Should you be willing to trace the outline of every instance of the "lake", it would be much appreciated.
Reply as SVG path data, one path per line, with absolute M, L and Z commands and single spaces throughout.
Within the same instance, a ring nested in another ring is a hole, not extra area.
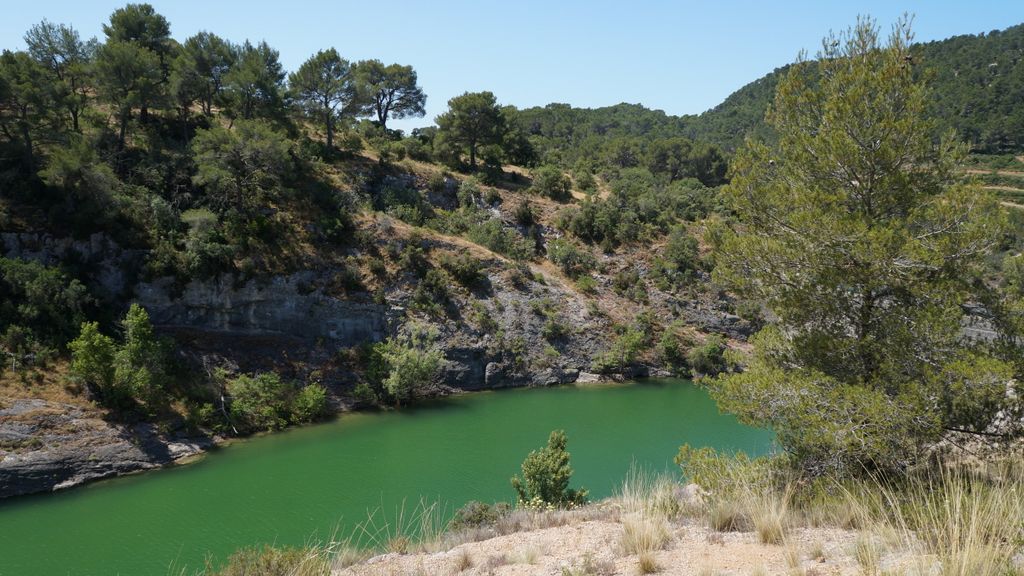
M 771 447 L 772 433 L 740 425 L 732 416 L 722 415 L 705 391 L 686 381 L 665 379 L 626 384 L 499 391 L 460 395 L 401 410 L 344 414 L 335 421 L 238 442 L 212 452 L 196 463 L 102 482 L 73 490 L 0 502 L 0 576 L 47 575 L 163 575 L 199 569 L 208 555 L 218 564 L 239 547 L 265 543 L 296 545 L 329 538 L 333 533 L 366 520 L 368 511 L 379 509 L 391 516 L 404 500 L 410 510 L 421 498 L 444 503 L 450 512 L 470 500 L 512 501 L 514 494 L 509 482 L 528 452 L 545 444 L 551 429 L 565 429 L 575 471 L 572 486 L 589 488 L 592 498 L 611 496 L 632 465 L 677 473 L 672 461 L 681 443 L 762 454 Z

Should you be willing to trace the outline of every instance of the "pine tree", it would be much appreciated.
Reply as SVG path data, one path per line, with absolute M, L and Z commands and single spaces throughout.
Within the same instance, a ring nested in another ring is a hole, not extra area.
M 726 194 L 741 225 L 711 234 L 717 249 L 715 279 L 744 296 L 764 301 L 779 319 L 753 339 L 754 351 L 746 371 L 721 377 L 710 386 L 722 406 L 745 421 L 775 429 L 782 446 L 813 472 L 851 465 L 854 469 L 901 466 L 912 461 L 922 447 L 953 427 L 982 432 L 992 422 L 1003 398 L 1013 373 L 1009 366 L 961 338 L 962 306 L 973 299 L 972 280 L 999 237 L 1004 222 L 996 201 L 958 171 L 966 151 L 951 134 L 935 142 L 933 122 L 924 117 L 930 93 L 916 77 L 909 47 L 912 37 L 908 22 L 897 23 L 887 44 L 882 45 L 874 22 L 864 18 L 842 36 L 827 38 L 816 68 L 799 61 L 781 81 L 767 119 L 779 137 L 774 146 L 751 141 L 737 154 Z

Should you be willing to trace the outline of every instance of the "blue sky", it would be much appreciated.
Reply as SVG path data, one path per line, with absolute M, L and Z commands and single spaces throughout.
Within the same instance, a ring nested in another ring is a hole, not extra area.
M 958 1 L 716 1 L 539 1 L 497 2 L 485 0 L 360 2 L 317 0 L 154 0 L 150 3 L 171 22 L 173 37 L 181 40 L 200 30 L 209 30 L 233 41 L 265 39 L 280 52 L 285 67 L 291 71 L 316 50 L 333 46 L 348 60 L 373 58 L 413 65 L 428 96 L 427 117 L 395 123 L 395 127 L 408 128 L 429 123 L 444 110 L 448 99 L 465 91 L 491 90 L 502 103 L 524 107 L 560 101 L 587 108 L 624 102 L 639 103 L 674 114 L 698 113 L 716 105 L 735 89 L 792 60 L 802 48 L 814 52 L 825 34 L 851 26 L 859 14 L 872 14 L 885 29 L 904 11 L 914 14 L 917 40 L 924 41 L 1006 28 L 1024 21 L 1024 0 Z M 22 33 L 43 18 L 75 26 L 85 36 L 102 36 L 101 23 L 124 1 L 92 0 L 30 0 L 5 6 L 0 24 L 0 48 L 23 48 Z

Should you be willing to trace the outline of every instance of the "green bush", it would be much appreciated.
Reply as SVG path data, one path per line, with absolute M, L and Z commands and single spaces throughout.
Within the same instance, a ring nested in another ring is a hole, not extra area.
M 560 201 L 571 199 L 571 182 L 562 172 L 558 167 L 548 165 L 538 168 L 533 173 L 533 181 L 531 189 L 534 193 Z
M 576 288 L 582 293 L 590 295 L 597 293 L 597 282 L 590 274 L 586 274 L 584 275 L 580 275 L 576 280 Z
M 621 371 L 636 361 L 637 357 L 647 344 L 647 335 L 635 328 L 629 328 L 617 337 L 608 351 L 595 358 L 592 368 L 597 373 L 611 373 Z
M 520 506 L 547 505 L 565 507 L 570 507 L 584 504 L 587 499 L 587 490 L 568 488 L 573 471 L 570 465 L 570 454 L 566 451 L 567 437 L 562 429 L 551 432 L 546 446 L 530 452 L 522 464 L 522 478 L 515 476 L 510 480 L 516 492 Z
M 574 279 L 592 270 L 596 264 L 594 257 L 589 251 L 578 248 L 567 240 L 559 238 L 549 242 L 547 248 L 548 259 L 555 264 L 568 276 Z
M 321 419 L 327 414 L 328 408 L 326 389 L 322 385 L 316 384 L 311 384 L 302 388 L 295 396 L 291 403 L 290 414 L 291 412 L 290 420 L 294 423 L 307 423 L 316 421 Z
M 520 225 L 526 227 L 533 226 L 536 222 L 536 217 L 528 200 L 524 199 L 517 204 L 513 211 L 512 215 L 515 222 Z
M 726 349 L 723 339 L 716 335 L 710 335 L 702 345 L 692 348 L 687 354 L 686 359 L 692 371 L 699 375 L 714 376 L 724 372 L 727 367 L 724 354 Z
M 467 288 L 472 289 L 476 288 L 482 285 L 487 278 L 486 271 L 486 267 L 478 258 L 463 253 L 455 256 L 445 255 L 440 258 L 440 266 L 460 284 Z
M 331 563 L 328 554 L 320 550 L 284 547 L 276 547 L 265 545 L 261 547 L 246 547 L 232 553 L 224 567 L 216 571 L 208 570 L 209 576 L 281 576 L 285 575 L 304 576 L 329 576 L 331 572 Z
M 126 395 L 115 388 L 114 371 L 114 361 L 115 345 L 113 339 L 101 333 L 97 322 L 86 322 L 81 325 L 79 336 L 69 343 L 71 354 L 70 375 L 73 380 L 87 388 L 106 405 L 123 405 Z
M 468 178 L 460 183 L 457 194 L 460 206 L 467 207 L 475 207 L 477 199 L 481 198 L 481 191 L 478 182 L 473 178 Z
M 444 360 L 444 355 L 434 342 L 436 334 L 418 327 L 412 327 L 407 336 L 389 338 L 373 347 L 378 377 L 382 378 L 381 384 L 397 405 L 414 398 L 439 376 Z
M 198 130 L 190 145 L 197 169 L 192 182 L 204 190 L 207 204 L 219 212 L 235 209 L 246 215 L 250 215 L 269 204 L 275 203 L 285 191 L 285 185 L 294 170 L 294 161 L 290 153 L 288 140 L 268 123 L 261 120 L 238 120 L 231 129 L 217 125 L 209 129 Z
M 468 231 L 467 236 L 470 240 L 493 251 L 516 260 L 526 260 L 532 257 L 534 250 L 532 241 L 524 238 L 517 232 L 504 226 L 499 219 L 490 219 L 482 223 L 474 226 Z
M 267 372 L 251 376 L 242 374 L 226 381 L 226 388 L 230 398 L 230 415 L 234 426 L 242 432 L 250 432 L 281 429 L 287 425 L 291 398 L 294 392 L 294 387 L 280 378 L 276 373 Z
M 123 339 L 119 345 L 100 332 L 97 322 L 86 322 L 81 325 L 79 336 L 68 345 L 72 355 L 70 374 L 73 380 L 80 382 L 97 395 L 101 403 L 116 410 L 128 410 L 140 402 L 151 415 L 166 408 L 168 390 L 172 381 L 170 370 L 169 343 L 155 335 L 147 312 L 140 305 L 132 304 L 121 323 Z
M 474 500 L 467 503 L 456 511 L 449 527 L 453 530 L 459 530 L 496 525 L 497 521 L 511 512 L 510 506 L 506 503 L 489 504 Z
M 444 310 L 451 302 L 451 297 L 449 291 L 449 277 L 439 269 L 433 268 L 425 273 L 413 292 L 411 300 L 415 308 L 428 313 L 439 316 L 443 314 Z
M 38 263 L 14 259 L 0 258 L 0 333 L 4 333 L 12 326 L 19 326 L 27 330 L 25 344 L 30 348 L 36 343 L 61 348 L 74 337 L 80 325 L 85 319 L 85 311 L 92 303 L 85 286 L 55 268 L 50 268 Z

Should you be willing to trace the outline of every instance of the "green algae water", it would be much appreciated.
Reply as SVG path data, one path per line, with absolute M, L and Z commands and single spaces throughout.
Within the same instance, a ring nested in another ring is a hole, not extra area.
M 633 464 L 658 470 L 670 468 L 680 443 L 760 454 L 770 449 L 771 433 L 743 426 L 720 412 L 704 391 L 682 380 L 658 380 L 626 385 L 515 390 L 458 396 L 408 410 L 343 415 L 337 421 L 256 438 L 217 450 L 194 464 L 101 482 L 69 491 L 0 502 L 0 576 L 47 575 L 177 575 L 201 569 L 207 556 L 219 565 L 237 548 L 259 544 L 296 545 L 327 539 L 342 526 L 353 526 L 367 519 L 368 510 L 379 509 L 391 516 L 404 499 L 410 510 L 421 498 L 444 503 L 450 511 L 470 500 L 507 501 L 514 497 L 509 482 L 527 452 L 544 444 L 551 429 L 566 429 L 575 474 L 572 485 L 587 487 L 595 499 L 610 496 Z

